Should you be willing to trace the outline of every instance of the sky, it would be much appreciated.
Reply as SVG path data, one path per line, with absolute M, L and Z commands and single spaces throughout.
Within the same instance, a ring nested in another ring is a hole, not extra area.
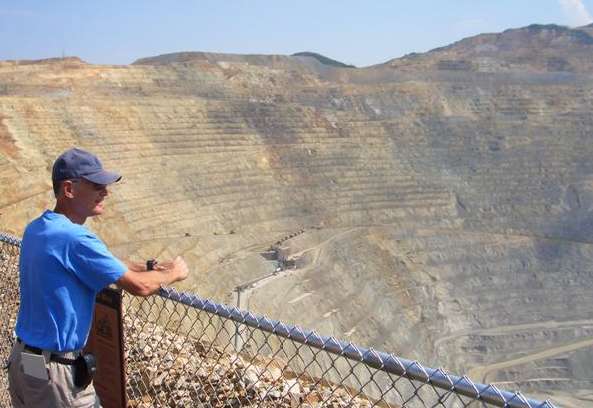
M 139 58 L 181 51 L 199 51 L 244 54 L 276 54 L 287 55 L 302 51 L 313 51 L 346 63 L 361 66 L 377 64 L 413 52 L 424 52 L 480 33 L 495 32 L 535 24 L 556 24 L 574 27 L 593 23 L 593 0 L 300 0 L 296 1 L 268 0 L 70 0 L 0 0 L 0 60 L 37 59 L 65 56 L 77 56 L 92 64 L 128 64 Z

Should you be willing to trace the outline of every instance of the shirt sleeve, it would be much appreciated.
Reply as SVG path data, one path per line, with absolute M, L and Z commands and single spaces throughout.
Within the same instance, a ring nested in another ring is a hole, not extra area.
M 110 284 L 115 282 L 126 272 L 127 268 L 122 262 L 112 255 L 103 242 L 92 233 L 88 233 L 78 237 L 77 241 L 73 245 L 69 254 L 69 260 L 74 274 L 87 286 L 93 290 L 99 291 Z

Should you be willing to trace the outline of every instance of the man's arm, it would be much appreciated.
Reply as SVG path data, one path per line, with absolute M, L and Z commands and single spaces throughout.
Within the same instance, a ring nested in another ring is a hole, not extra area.
M 142 272 L 146 271 L 146 266 L 145 264 L 140 262 L 126 261 L 125 263 L 127 266 L 129 270 L 136 272 Z
M 189 273 L 187 265 L 181 257 L 178 257 L 174 260 L 157 264 L 154 270 L 147 271 L 145 266 L 138 263 L 128 263 L 128 269 L 121 278 L 117 280 L 116 284 L 121 288 L 134 295 L 141 296 L 148 296 L 158 291 L 162 285 L 168 285 L 172 283 L 186 279 Z

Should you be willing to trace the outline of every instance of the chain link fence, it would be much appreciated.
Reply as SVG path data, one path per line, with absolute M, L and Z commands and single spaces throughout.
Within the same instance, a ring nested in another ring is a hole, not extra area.
M 127 377 L 126 391 L 129 407 L 350 407 L 511 407 L 534 408 L 553 407 L 552 403 L 527 399 L 519 393 L 500 391 L 495 386 L 474 383 L 466 377 L 453 376 L 443 370 L 424 367 L 419 363 L 348 343 L 307 330 L 206 300 L 164 287 L 158 295 L 144 298 L 123 294 L 124 337 Z M 5 363 L 13 340 L 12 332 L 18 307 L 17 266 L 20 240 L 0 234 L 0 271 L 2 275 L 0 287 L 0 312 L 9 317 L 0 323 L 0 357 Z M 5 370 L 0 376 L 0 406 L 9 406 Z
M 20 240 L 15 237 L 0 233 L 0 340 L 0 362 L 2 369 L 0 373 L 0 407 L 11 407 L 10 397 L 8 393 L 8 383 L 6 367 L 9 355 L 14 342 L 14 338 L 13 331 L 16 324 L 16 320 L 19 304 L 18 273 L 18 261 L 20 250 Z

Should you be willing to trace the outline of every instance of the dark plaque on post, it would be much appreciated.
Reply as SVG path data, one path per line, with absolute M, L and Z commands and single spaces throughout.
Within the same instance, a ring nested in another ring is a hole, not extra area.
M 93 383 L 101 402 L 103 408 L 125 408 L 127 403 L 125 389 L 126 380 L 125 375 L 123 339 L 123 331 L 121 293 L 119 289 L 107 288 L 97 294 L 94 318 L 86 350 L 93 353 L 96 357 L 97 363 L 97 368 Z

